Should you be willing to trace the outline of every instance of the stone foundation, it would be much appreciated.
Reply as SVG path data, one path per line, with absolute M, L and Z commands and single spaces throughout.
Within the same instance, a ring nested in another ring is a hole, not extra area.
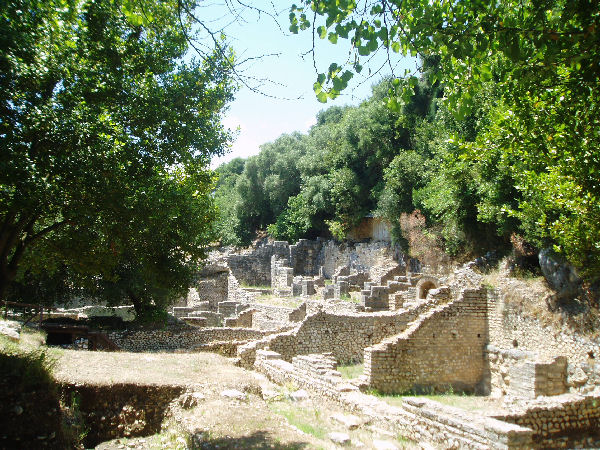
M 473 414 L 426 399 L 405 397 L 401 406 L 391 406 L 375 397 L 362 394 L 357 387 L 345 381 L 335 367 L 335 361 L 330 355 L 310 355 L 294 357 L 291 363 L 283 360 L 277 352 L 258 350 L 254 368 L 273 381 L 280 383 L 292 382 L 300 387 L 309 389 L 338 402 L 348 409 L 358 412 L 370 420 L 372 424 L 402 435 L 421 443 L 432 443 L 441 448 L 502 449 L 522 449 L 531 448 L 533 443 L 533 431 L 527 428 L 488 417 Z
M 179 331 L 159 330 L 149 330 L 127 331 L 112 332 L 107 335 L 121 350 L 135 352 L 158 351 L 191 350 L 201 345 L 213 342 L 232 341 L 246 341 L 260 339 L 270 333 L 254 329 L 234 328 L 220 328 L 203 328 Z

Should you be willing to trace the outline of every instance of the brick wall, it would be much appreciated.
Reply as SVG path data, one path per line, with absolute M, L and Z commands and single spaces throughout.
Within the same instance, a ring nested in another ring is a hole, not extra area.
M 432 305 L 424 303 L 408 311 L 398 312 L 384 312 L 369 314 L 332 314 L 319 310 L 315 313 L 308 316 L 302 323 L 291 330 L 269 336 L 261 340 L 250 343 L 240 348 L 238 354 L 241 366 L 249 368 L 253 366 L 257 349 L 268 349 L 281 354 L 283 359 L 291 363 L 293 356 L 315 353 L 324 353 L 331 352 L 334 358 L 340 362 L 361 361 L 364 353 L 364 348 L 379 342 L 388 337 L 398 334 L 406 328 L 409 322 L 413 321 L 418 315 Z M 258 308 L 262 305 L 252 305 Z
M 485 391 L 488 375 L 484 353 L 487 340 L 487 296 L 486 289 L 480 290 L 465 290 L 459 299 L 445 305 L 438 307 L 423 315 L 404 332 L 365 350 L 364 360 L 365 366 L 365 377 L 369 386 L 385 393 L 401 393 L 411 391 L 426 391 L 430 390 L 445 391 L 450 387 L 456 390 L 473 391 Z
M 583 396 L 575 394 L 566 394 L 558 397 L 550 403 L 545 399 L 541 401 L 531 401 L 524 410 L 511 414 L 503 414 L 494 416 L 498 419 L 532 429 L 534 433 L 533 438 L 539 448 L 548 448 L 555 447 L 560 437 L 567 436 L 582 437 L 589 434 L 597 433 L 600 428 L 600 396 Z
M 283 360 L 277 352 L 258 350 L 254 368 L 277 383 L 292 382 L 300 387 L 309 389 L 340 403 L 349 410 L 356 411 L 366 417 L 373 426 L 384 428 L 393 434 L 400 434 L 420 443 L 433 443 L 438 448 L 501 449 L 521 449 L 532 448 L 532 430 L 527 428 L 438 403 L 429 399 L 405 397 L 399 406 L 392 406 L 374 397 L 359 392 L 357 388 L 343 379 L 341 375 L 335 368 L 335 361 L 328 355 L 309 355 L 294 357 L 291 363 Z

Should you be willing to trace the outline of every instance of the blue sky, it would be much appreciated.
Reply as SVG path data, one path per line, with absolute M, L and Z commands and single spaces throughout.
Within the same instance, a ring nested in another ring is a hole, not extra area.
M 237 138 L 228 154 L 223 157 L 214 159 L 211 165 L 215 167 L 236 157 L 247 157 L 258 153 L 260 144 L 273 141 L 282 134 L 295 131 L 306 132 L 315 122 L 315 116 L 321 110 L 333 105 L 357 104 L 369 97 L 372 85 L 391 72 L 391 68 L 386 66 L 380 72 L 375 73 L 385 61 L 384 54 L 369 63 L 363 73 L 353 78 L 348 89 L 337 99 L 324 104 L 317 102 L 311 86 L 316 79 L 316 72 L 311 54 L 305 54 L 312 49 L 312 32 L 306 31 L 294 36 L 288 30 L 289 2 L 278 1 L 276 7 L 272 2 L 263 0 L 255 1 L 249 0 L 248 4 L 272 14 L 274 18 L 238 4 L 236 0 L 227 0 L 234 9 L 228 8 L 224 1 L 203 2 L 197 12 L 198 18 L 204 21 L 213 30 L 222 29 L 240 61 L 253 58 L 239 66 L 240 72 L 247 78 L 248 85 L 261 92 L 255 92 L 247 86 L 241 86 L 224 117 L 224 124 L 231 129 L 240 128 Z M 318 70 L 324 73 L 331 62 L 343 63 L 348 54 L 349 46 L 341 39 L 336 46 L 316 37 L 316 55 L 315 62 Z M 405 68 L 414 68 L 414 61 L 410 58 L 403 60 L 401 56 L 396 55 L 394 69 L 395 75 L 403 75 Z M 241 14 L 237 21 L 232 19 L 236 12 Z M 373 73 L 368 77 L 369 66 Z

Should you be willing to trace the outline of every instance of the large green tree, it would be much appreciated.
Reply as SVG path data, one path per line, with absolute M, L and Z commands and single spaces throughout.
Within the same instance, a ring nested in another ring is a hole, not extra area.
M 482 221 L 498 221 L 502 232 L 506 231 L 506 224 L 518 218 L 520 231 L 539 245 L 552 244 L 582 269 L 597 275 L 600 269 L 600 142 L 598 109 L 600 92 L 600 5 L 594 0 L 539 0 L 490 2 L 478 1 L 459 2 L 442 0 L 390 0 L 372 1 L 304 0 L 291 7 L 291 31 L 311 30 L 321 38 L 336 44 L 340 39 L 349 39 L 353 53 L 349 58 L 333 63 L 317 77 L 313 90 L 321 101 L 337 97 L 355 73 L 362 71 L 362 65 L 374 52 L 385 52 L 392 63 L 396 53 L 437 59 L 437 70 L 426 71 L 430 83 L 443 82 L 446 102 L 457 119 L 462 120 L 471 112 L 478 93 L 492 80 L 498 87 L 497 107 L 493 113 L 494 123 L 472 143 L 458 135 L 456 155 L 465 160 L 499 161 L 497 167 L 511 172 L 520 202 L 514 207 L 485 181 L 506 177 L 488 173 L 478 192 L 483 196 L 477 216 Z M 412 95 L 420 80 L 415 74 L 396 82 L 387 104 L 396 110 Z
M 83 276 L 117 282 L 131 276 L 139 286 L 144 280 L 158 288 L 183 287 L 191 263 L 197 261 L 208 238 L 209 223 L 213 216 L 210 197 L 212 182 L 207 168 L 211 155 L 223 153 L 229 137 L 220 123 L 220 112 L 233 93 L 229 75 L 232 60 L 221 51 L 183 61 L 193 29 L 185 11 L 193 11 L 194 4 L 186 1 L 124 0 L 0 0 L 0 297 L 20 272 L 47 270 L 65 263 Z

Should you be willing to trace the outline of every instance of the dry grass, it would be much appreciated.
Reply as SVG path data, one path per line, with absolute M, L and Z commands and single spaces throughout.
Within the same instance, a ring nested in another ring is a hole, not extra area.
M 183 385 L 192 387 L 210 384 L 216 387 L 245 389 L 249 385 L 257 386 L 256 381 L 248 372 L 233 365 L 232 361 L 222 356 L 210 353 L 145 353 L 80 351 L 76 350 L 61 350 L 54 373 L 56 379 L 72 382 L 103 385 L 119 383 L 130 383 L 144 385 Z

